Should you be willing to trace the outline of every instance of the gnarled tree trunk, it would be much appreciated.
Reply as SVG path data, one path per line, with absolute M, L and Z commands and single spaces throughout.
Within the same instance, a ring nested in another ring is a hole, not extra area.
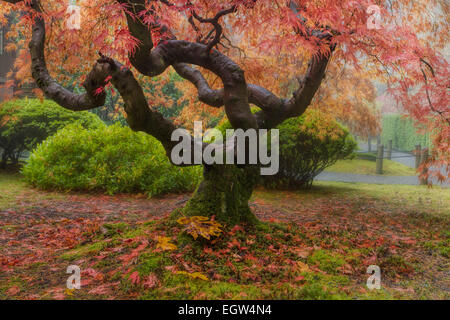
M 210 217 L 215 216 L 215 219 L 230 226 L 241 223 L 252 224 L 257 223 L 257 218 L 252 212 L 249 207 L 249 200 L 252 194 L 254 188 L 259 178 L 259 170 L 258 166 L 247 166 L 240 168 L 234 165 L 214 165 L 204 167 L 203 180 L 185 207 L 183 213 L 188 216 L 205 216 Z

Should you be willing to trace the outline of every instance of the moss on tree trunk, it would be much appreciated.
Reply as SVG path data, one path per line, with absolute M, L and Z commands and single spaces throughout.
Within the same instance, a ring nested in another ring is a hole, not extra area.
M 204 166 L 203 180 L 183 210 L 183 213 L 188 216 L 205 216 L 210 217 L 215 216 L 215 219 L 221 223 L 230 226 L 242 223 L 251 224 L 255 224 L 259 221 L 249 208 L 248 202 L 259 177 L 259 167 L 255 166 L 247 166 L 243 168 L 239 168 L 233 165 L 217 165 L 213 166 Z

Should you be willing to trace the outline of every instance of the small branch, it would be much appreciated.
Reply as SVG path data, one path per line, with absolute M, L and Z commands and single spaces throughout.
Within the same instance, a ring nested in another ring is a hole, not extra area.
M 306 34 L 299 30 L 300 29 L 294 30 L 299 34 L 303 36 L 308 39 L 312 36 L 318 37 L 320 39 L 328 39 L 332 36 L 342 35 L 342 32 L 336 30 L 326 25 L 322 25 L 318 23 L 315 23 L 316 27 L 320 29 L 315 29 L 311 30 L 310 28 L 306 26 L 306 22 L 307 22 L 306 18 L 302 16 L 300 12 L 305 8 L 301 8 L 297 3 L 293 1 L 289 1 L 289 6 L 291 10 L 295 13 L 305 28 Z M 349 35 L 356 33 L 356 29 L 353 29 L 348 32 Z
M 200 17 L 195 11 L 194 9 L 192 12 L 192 16 L 200 22 L 203 23 L 209 23 L 213 25 L 214 27 L 215 35 L 212 41 L 210 41 L 207 45 L 207 52 L 209 53 L 213 47 L 217 45 L 220 41 L 220 40 L 223 30 L 222 26 L 218 22 L 221 17 L 234 12 L 236 11 L 236 6 L 232 6 L 231 8 L 219 11 L 215 16 L 214 18 L 210 18 L 208 19 Z M 208 40 L 206 39 L 210 36 L 207 36 L 205 40 Z
M 450 125 L 450 119 L 445 117 L 444 112 L 436 109 L 433 105 L 431 101 L 431 99 L 428 88 L 428 82 L 427 77 L 425 72 L 422 67 L 421 70 L 425 83 L 425 89 L 428 102 L 431 110 L 436 113 L 439 114 L 440 117 Z M 420 57 L 420 61 L 425 63 L 430 69 L 434 78 L 435 75 L 434 74 L 434 71 L 430 64 L 429 64 L 424 60 L 421 58 Z
M 422 58 L 420 58 L 420 61 L 427 65 L 427 66 L 431 72 L 433 77 L 435 77 L 435 73 L 433 68 L 432 67 L 427 61 Z

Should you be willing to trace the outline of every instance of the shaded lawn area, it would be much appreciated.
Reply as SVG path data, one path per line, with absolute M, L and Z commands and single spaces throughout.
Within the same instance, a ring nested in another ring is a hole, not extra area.
M 325 169 L 325 171 L 343 173 L 374 175 L 376 174 L 376 162 L 368 160 L 360 159 L 348 159 L 346 160 L 340 160 L 333 165 Z M 383 159 L 383 175 L 392 176 L 413 176 L 417 175 L 416 170 L 400 163 L 391 160 Z
M 318 182 L 309 192 L 292 192 L 256 190 L 252 202 L 253 210 L 264 223 L 245 233 L 240 227 L 229 228 L 218 238 L 210 242 L 206 240 L 193 241 L 175 221 L 164 219 L 175 209 L 184 205 L 189 195 L 172 195 L 151 199 L 138 195 L 107 196 L 98 194 L 57 193 L 40 191 L 27 186 L 18 174 L 4 174 L 0 175 L 0 299 L 291 299 L 449 299 L 450 281 L 450 230 L 449 226 L 450 190 L 437 187 L 430 189 L 420 186 L 398 186 Z M 66 290 L 66 267 L 77 264 L 81 268 L 82 289 Z M 378 265 L 381 269 L 382 290 L 367 290 L 368 265 Z M 169 239 L 172 247 L 160 244 Z

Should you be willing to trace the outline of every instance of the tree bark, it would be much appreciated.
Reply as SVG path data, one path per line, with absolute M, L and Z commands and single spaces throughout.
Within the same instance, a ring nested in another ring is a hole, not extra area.
M 183 213 L 188 216 L 205 216 L 210 217 L 214 216 L 216 220 L 229 226 L 233 226 L 237 224 L 255 224 L 258 220 L 249 208 L 249 200 L 252 194 L 254 188 L 259 178 L 259 166 L 247 166 L 240 168 L 234 165 L 215 165 L 213 166 L 204 166 L 203 180 L 183 210 Z
M 0 162 L 0 169 L 5 169 L 7 164 L 7 155 L 6 150 L 4 150 L 2 156 L 2 158 Z

